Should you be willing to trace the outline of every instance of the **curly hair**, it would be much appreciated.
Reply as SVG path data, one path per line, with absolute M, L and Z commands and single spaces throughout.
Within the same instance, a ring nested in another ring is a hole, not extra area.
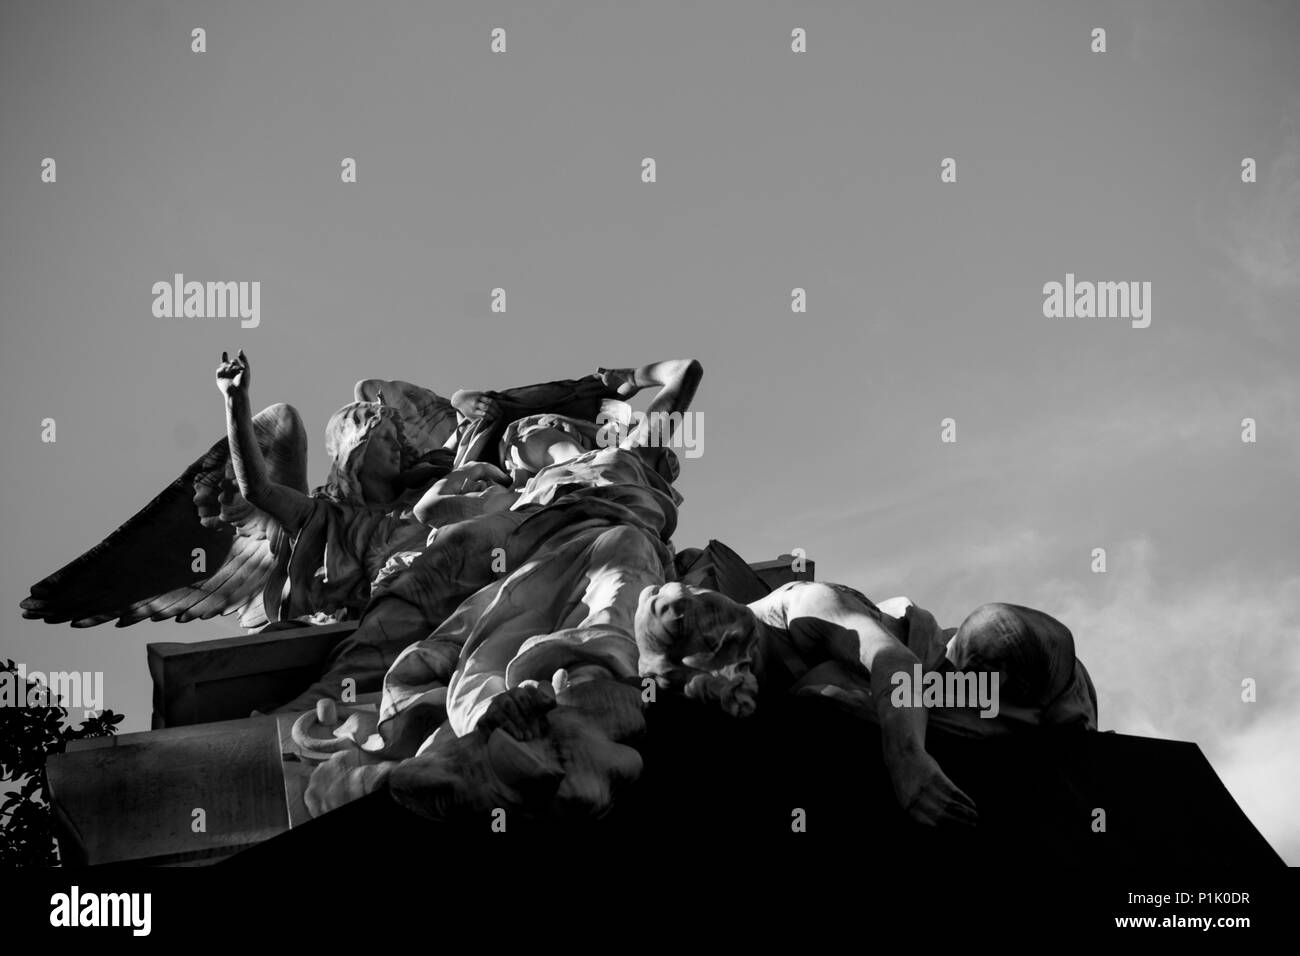
M 749 716 L 757 709 L 758 681 L 751 668 L 759 635 L 755 620 L 745 626 L 731 626 L 715 631 L 703 631 L 701 635 L 709 647 L 710 657 L 700 665 L 681 663 L 677 652 L 689 634 L 680 632 L 675 636 L 660 628 L 647 631 L 638 628 L 636 636 L 639 653 L 638 670 L 640 675 L 653 677 L 663 689 L 680 688 L 687 698 L 717 703 L 725 713 L 735 717 Z
M 360 474 L 368 441 L 373 431 L 384 421 L 390 421 L 394 424 L 402 451 L 402 467 L 406 468 L 411 454 L 405 439 L 402 420 L 396 408 L 382 404 L 382 398 L 377 402 L 355 402 L 341 408 L 332 415 L 326 427 L 325 449 L 331 460 L 331 467 L 325 483 L 313 493 L 348 501 L 364 502 L 364 493 L 361 485 Z
M 714 671 L 700 673 L 687 680 L 684 692 L 688 698 L 717 703 L 726 714 L 735 717 L 751 716 L 757 708 L 758 683 L 747 662 L 740 664 L 729 665 Z

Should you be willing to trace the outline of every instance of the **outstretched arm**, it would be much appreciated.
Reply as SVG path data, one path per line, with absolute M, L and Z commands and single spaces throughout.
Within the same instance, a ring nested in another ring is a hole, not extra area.
M 249 393 L 251 370 L 245 354 L 241 349 L 235 361 L 230 361 L 225 351 L 216 374 L 217 384 L 226 401 L 228 437 L 232 463 L 241 494 L 249 503 L 271 515 L 291 534 L 296 533 L 305 523 L 311 512 L 312 504 L 310 497 L 296 490 L 272 481 L 268 478 L 265 463 L 258 444 L 252 420 Z
M 977 820 L 973 801 L 950 781 L 924 747 L 928 714 L 924 707 L 893 706 L 894 675 L 904 673 L 910 682 L 919 659 L 864 607 L 838 590 L 819 583 L 810 583 L 789 589 L 785 611 L 790 633 L 818 645 L 834 660 L 863 667 L 869 672 L 872 696 L 880 727 L 884 757 L 899 803 L 917 821 L 928 824 L 953 823 L 969 825 Z
M 616 387 L 621 398 L 628 398 L 645 388 L 658 386 L 660 390 L 651 402 L 645 415 L 638 424 L 620 443 L 620 447 L 627 448 L 641 447 L 657 427 L 653 424 L 660 416 L 684 413 L 689 407 L 703 375 L 702 366 L 698 360 L 678 359 L 648 364 L 635 369 L 598 369 L 598 373 L 607 386 Z M 668 436 L 670 441 L 676 440 L 681 421 L 669 418 L 673 432 Z

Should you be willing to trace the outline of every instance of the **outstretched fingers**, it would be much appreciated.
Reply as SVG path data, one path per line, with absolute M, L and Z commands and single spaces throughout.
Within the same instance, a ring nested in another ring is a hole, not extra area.
M 978 814 L 973 800 L 941 773 L 931 780 L 923 789 L 910 809 L 910 813 L 917 821 L 929 826 L 948 827 L 974 827 L 978 822 Z
M 944 825 L 954 825 L 966 827 L 972 827 L 978 824 L 978 814 L 973 800 L 966 794 L 950 782 L 945 780 L 946 785 L 945 802 L 940 822 Z

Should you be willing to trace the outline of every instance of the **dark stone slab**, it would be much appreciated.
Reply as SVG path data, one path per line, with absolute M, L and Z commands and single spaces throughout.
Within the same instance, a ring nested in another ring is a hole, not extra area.
M 775 853 L 814 858 L 869 856 L 907 866 L 926 859 L 946 867 L 993 865 L 1047 873 L 1097 867 L 1278 868 L 1283 863 L 1229 795 L 1196 745 L 1106 733 L 1047 731 L 973 743 L 931 734 L 930 748 L 951 778 L 976 800 L 980 825 L 968 832 L 928 830 L 913 824 L 897 807 L 879 757 L 879 737 L 872 726 L 814 700 L 795 699 L 746 720 L 733 720 L 695 703 L 671 697 L 651 706 L 650 733 L 639 745 L 645 759 L 645 774 L 604 819 L 582 827 L 542 827 L 509 821 L 507 833 L 543 838 L 576 853 L 611 845 L 710 854 L 724 846 L 733 861 Z M 485 817 L 481 826 L 436 824 L 404 810 L 381 791 L 231 858 L 227 866 L 326 865 L 344 846 L 356 867 L 385 866 L 400 858 L 439 858 L 502 839 Z M 794 809 L 806 812 L 807 833 L 791 832 Z M 1095 808 L 1106 810 L 1106 832 L 1093 831 Z M 472 853 L 462 865 L 473 869 Z
M 210 862 L 286 831 L 288 824 L 275 717 L 261 717 L 72 742 L 65 753 L 48 758 L 49 798 L 55 809 L 60 850 L 66 863 L 100 864 L 133 861 L 170 864 Z M 204 810 L 206 831 L 194 832 L 195 808 Z

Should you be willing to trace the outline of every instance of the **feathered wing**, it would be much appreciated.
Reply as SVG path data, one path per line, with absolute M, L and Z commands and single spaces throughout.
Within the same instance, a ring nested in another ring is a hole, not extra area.
M 259 627 L 266 622 L 261 593 L 277 562 L 272 544 L 283 534 L 278 522 L 240 496 L 231 463 L 228 439 L 222 438 L 138 513 L 88 552 L 33 586 L 22 604 L 26 618 L 87 628 L 114 619 L 119 628 L 147 619 L 189 621 L 239 611 L 241 627 Z M 276 404 L 262 411 L 252 420 L 270 480 L 306 493 L 307 436 L 299 414 L 290 405 Z M 200 558 L 195 549 L 201 549 L 204 570 L 193 570 Z
M 398 380 L 365 379 L 355 383 L 355 401 L 374 402 L 382 392 L 384 404 L 394 407 L 402 421 L 404 437 L 409 449 L 417 458 L 442 448 L 449 438 L 457 429 L 457 415 L 449 400 L 426 388 Z

